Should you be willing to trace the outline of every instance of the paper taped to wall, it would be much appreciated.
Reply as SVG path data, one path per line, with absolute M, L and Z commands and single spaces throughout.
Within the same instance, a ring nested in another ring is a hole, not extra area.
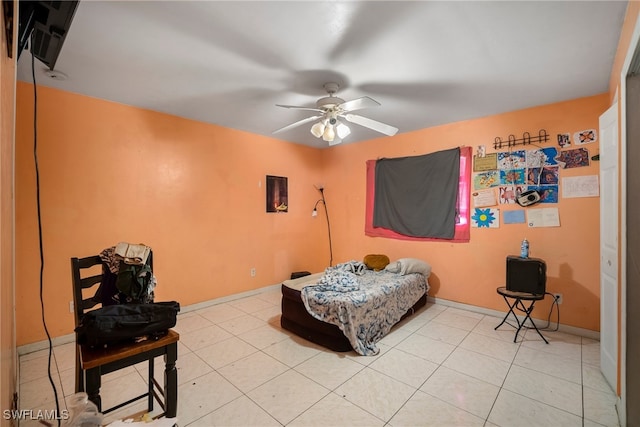
M 484 190 L 480 190 L 472 192 L 474 207 L 488 207 L 497 205 L 497 200 L 494 189 L 486 189 Z
M 597 197 L 599 196 L 599 183 L 597 175 L 584 176 L 568 177 L 562 178 L 562 196 L 565 198 Z
M 509 211 L 504 211 L 503 214 L 503 220 L 504 224 L 510 224 L 525 223 L 525 212 L 522 210 L 511 210 Z
M 529 227 L 559 227 L 560 225 L 558 208 L 543 208 L 541 209 L 530 209 L 526 211 L 527 215 L 527 223 Z

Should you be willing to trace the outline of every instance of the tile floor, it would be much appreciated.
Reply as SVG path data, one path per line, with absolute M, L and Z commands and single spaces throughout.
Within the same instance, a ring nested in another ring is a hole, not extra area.
M 380 354 L 373 357 L 358 356 L 355 352 L 336 353 L 307 342 L 280 328 L 280 292 L 271 288 L 266 292 L 178 315 L 177 329 L 180 334 L 178 365 L 179 396 L 178 421 L 179 426 L 496 426 L 617 426 L 616 398 L 599 371 L 599 341 L 559 332 L 544 332 L 551 344 L 545 344 L 534 331 L 527 331 L 518 343 L 513 343 L 513 329 L 505 325 L 498 331 L 493 330 L 501 319 L 438 304 L 430 304 L 399 324 L 379 343 Z M 20 356 L 20 409 L 55 409 L 53 393 L 47 374 L 47 349 Z M 146 365 L 142 364 L 109 375 L 103 379 L 102 398 L 106 406 L 144 392 Z M 55 346 L 52 371 L 62 406 L 74 387 L 74 347 L 72 343 Z M 104 422 L 109 422 L 145 408 L 143 402 L 112 414 Z M 32 420 L 19 425 L 40 425 Z M 162 376 L 162 367 L 159 361 L 157 372 Z

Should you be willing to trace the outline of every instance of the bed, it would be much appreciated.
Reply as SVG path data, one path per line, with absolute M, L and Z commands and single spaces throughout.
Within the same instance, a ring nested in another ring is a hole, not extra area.
M 328 268 L 324 272 L 284 281 L 281 286 L 282 294 L 282 307 L 281 326 L 286 329 L 310 341 L 321 345 L 334 351 L 342 352 L 354 350 L 361 355 L 373 355 L 378 353 L 377 342 L 386 335 L 395 324 L 426 304 L 429 286 L 427 279 L 432 268 L 422 261 L 411 259 L 402 259 L 388 265 L 384 270 L 376 271 L 368 269 L 358 262 L 352 261 Z M 351 274 L 343 275 L 344 270 Z

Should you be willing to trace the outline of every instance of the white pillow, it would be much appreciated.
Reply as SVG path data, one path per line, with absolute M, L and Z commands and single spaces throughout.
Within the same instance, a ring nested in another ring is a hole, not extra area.
M 388 264 L 384 269 L 386 271 L 393 273 L 400 273 L 401 268 L 401 264 L 397 261 L 396 261 Z
M 399 274 L 404 275 L 414 273 L 418 273 L 422 274 L 426 278 L 430 277 L 431 270 L 431 266 L 427 263 L 419 259 L 411 258 L 402 258 L 396 261 L 400 266 Z

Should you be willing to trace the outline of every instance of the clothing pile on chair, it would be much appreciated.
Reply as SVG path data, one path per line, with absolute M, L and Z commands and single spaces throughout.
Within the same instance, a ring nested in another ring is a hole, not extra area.
M 143 244 L 133 244 L 121 242 L 115 246 L 104 249 L 99 255 L 106 267 L 103 272 L 104 276 L 99 296 L 103 305 L 110 305 L 124 303 L 152 303 L 154 299 L 154 291 L 157 281 L 152 271 L 151 258 L 151 248 Z

